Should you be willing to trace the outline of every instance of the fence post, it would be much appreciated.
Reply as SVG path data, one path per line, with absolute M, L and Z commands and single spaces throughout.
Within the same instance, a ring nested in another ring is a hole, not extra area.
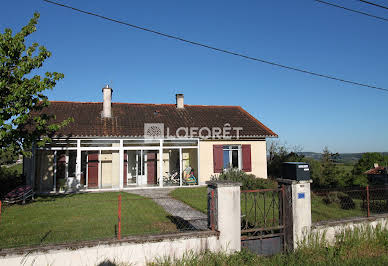
M 211 201 L 210 205 L 211 211 L 210 209 L 211 213 L 210 218 L 211 230 L 214 231 L 215 229 L 215 216 L 214 218 L 215 212 L 214 195 L 214 190 L 212 190 L 211 193 Z
M 118 197 L 118 240 L 122 239 L 121 238 L 121 199 L 122 201 L 121 193 Z
M 226 181 L 207 181 L 208 189 L 208 224 L 211 228 L 214 227 L 219 233 L 219 241 L 221 248 L 225 250 L 228 254 L 237 251 L 241 251 L 241 222 L 240 189 L 241 183 Z M 213 219 L 213 225 L 212 227 L 211 209 L 212 201 L 213 201 L 214 210 Z M 212 199 L 212 195 L 214 195 L 213 199 Z
M 312 183 L 312 180 L 300 180 L 300 181 L 285 179 L 277 179 L 278 183 L 284 187 L 284 192 L 286 200 L 286 207 L 285 211 L 286 219 L 285 230 L 286 236 L 286 245 L 288 250 L 292 250 L 297 249 L 299 243 L 304 240 L 309 233 L 311 229 L 312 220 L 311 217 L 311 194 L 310 183 Z
M 370 217 L 370 199 L 369 190 L 369 186 L 366 186 L 367 206 L 367 217 Z

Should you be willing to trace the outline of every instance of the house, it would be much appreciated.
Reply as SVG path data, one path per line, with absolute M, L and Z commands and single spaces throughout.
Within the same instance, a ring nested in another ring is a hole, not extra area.
M 90 190 L 119 189 L 159 186 L 157 187 L 203 184 L 212 177 L 231 167 L 240 169 L 261 178 L 267 178 L 266 149 L 266 138 L 278 136 L 240 106 L 220 106 L 188 105 L 184 104 L 184 94 L 176 94 L 176 104 L 155 104 L 111 103 L 113 89 L 106 85 L 103 89 L 103 102 L 68 102 L 54 101 L 41 112 L 55 116 L 55 122 L 60 122 L 70 117 L 74 119 L 72 123 L 58 131 L 52 142 L 43 147 L 33 147 L 33 157 L 24 159 L 24 171 L 27 183 L 33 185 L 35 190 L 41 192 L 56 192 L 66 188 Z
M 372 168 L 364 173 L 365 174 L 367 175 L 368 180 L 369 184 L 376 185 L 388 185 L 388 179 L 387 168 L 382 166 L 380 166 L 376 163 L 375 163 L 373 168 Z

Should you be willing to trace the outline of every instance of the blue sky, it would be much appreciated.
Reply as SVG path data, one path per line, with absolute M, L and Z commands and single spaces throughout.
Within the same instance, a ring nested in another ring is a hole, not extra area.
M 303 147 L 304 151 L 321 151 L 325 145 L 336 152 L 388 151 L 388 93 L 311 76 L 255 62 L 190 45 L 54 6 L 39 0 L 15 0 L 2 2 L 2 15 L 0 19 L 1 33 L 7 26 L 17 32 L 32 16 L 35 10 L 41 14 L 37 32 L 30 37 L 29 42 L 36 41 L 54 54 L 39 72 L 54 71 L 65 73 L 65 77 L 48 95 L 50 100 L 81 101 L 102 101 L 101 88 L 108 83 L 113 87 L 113 102 L 175 103 L 175 93 L 184 93 L 186 104 L 223 105 L 240 105 L 277 133 L 282 142 Z M 103 15 L 217 47 L 284 64 L 359 82 L 388 88 L 387 63 L 388 23 L 321 4 L 311 0 L 289 1 L 281 0 L 267 1 L 90 1 L 67 0 L 62 3 Z M 338 1 L 345 6 L 388 17 L 388 11 L 356 2 L 358 1 Z

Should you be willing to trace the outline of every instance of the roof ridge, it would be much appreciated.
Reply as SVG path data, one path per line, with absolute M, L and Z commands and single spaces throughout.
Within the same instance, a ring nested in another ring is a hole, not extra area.
M 94 104 L 103 103 L 101 102 L 89 102 L 73 101 L 61 101 L 53 100 L 49 100 L 50 103 L 75 103 L 90 104 Z
M 161 105 L 170 106 L 174 106 L 177 104 L 159 103 L 161 104 L 155 103 L 132 103 L 116 102 L 112 102 L 112 104 L 129 105 Z M 233 105 L 199 105 L 185 104 L 185 106 L 198 107 L 217 107 L 236 108 L 241 108 L 241 106 Z M 91 102 L 71 101 L 65 101 L 49 100 L 50 103 L 70 103 L 89 104 L 100 104 L 104 102 Z

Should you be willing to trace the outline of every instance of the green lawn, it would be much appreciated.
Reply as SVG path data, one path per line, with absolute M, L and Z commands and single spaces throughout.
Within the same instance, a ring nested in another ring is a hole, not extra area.
M 357 217 L 361 217 L 366 216 L 366 211 L 361 208 L 362 200 L 354 200 L 355 204 L 355 208 L 347 210 L 341 208 L 339 204 L 335 203 L 329 204 L 325 204 L 322 197 L 313 195 L 311 204 L 312 220 L 314 222 L 332 220 L 338 220 L 346 218 Z
M 0 224 L 0 248 L 15 247 L 26 245 L 33 245 L 53 243 L 74 242 L 73 241 L 113 238 L 116 236 L 117 229 L 118 193 L 90 193 L 88 194 L 77 194 L 53 197 L 39 198 L 34 202 L 24 205 L 14 205 L 9 207 L 3 208 Z M 171 222 L 166 212 L 158 205 L 151 200 L 135 195 L 127 193 L 122 193 L 122 216 L 121 220 L 122 228 L 122 236 L 131 235 L 138 235 L 173 232 L 177 231 L 175 224 Z
M 366 215 L 365 211 L 361 209 L 361 201 L 354 200 L 356 206 L 355 209 L 347 210 L 342 209 L 339 204 L 334 203 L 332 204 L 325 204 L 321 197 L 313 195 L 311 204 L 312 212 L 312 221 L 315 222 L 329 220 L 334 220 L 353 217 L 358 217 Z M 197 188 L 179 188 L 172 191 L 170 195 L 175 198 L 182 201 L 196 209 L 202 212 L 207 213 L 207 187 L 199 187 Z M 243 201 L 241 206 L 243 214 L 246 213 Z M 252 205 L 251 201 L 248 201 L 248 208 Z M 263 205 L 261 202 L 261 206 Z
M 188 187 L 190 188 L 178 188 L 172 191 L 169 195 L 176 199 L 177 199 L 189 205 L 195 209 L 200 211 L 204 213 L 207 213 L 207 187 L 196 187 L 192 188 Z

